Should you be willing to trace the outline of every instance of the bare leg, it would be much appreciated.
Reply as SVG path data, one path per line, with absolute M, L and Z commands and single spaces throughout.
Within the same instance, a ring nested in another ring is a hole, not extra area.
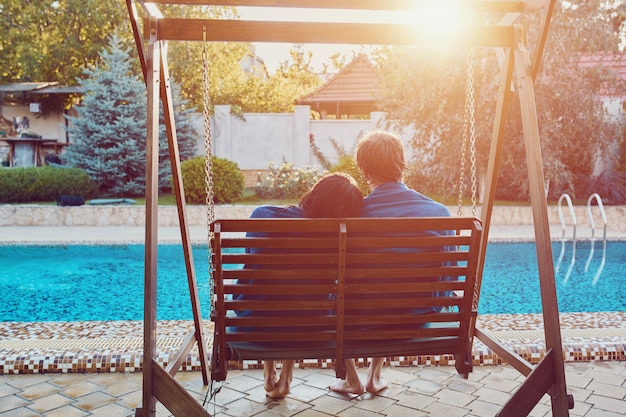
M 293 370 L 295 362 L 294 360 L 283 360 L 282 364 L 283 364 L 279 379 L 272 390 L 267 392 L 267 397 L 274 399 L 280 399 L 286 397 L 290 392 L 290 385 L 292 381 L 293 374 Z
M 365 388 L 368 392 L 374 394 L 380 392 L 388 387 L 388 382 L 381 377 L 382 369 L 384 362 L 385 357 L 372 358 L 370 366 L 367 373 L 367 378 Z
M 330 390 L 335 392 L 347 394 L 361 394 L 365 392 L 365 388 L 361 382 L 358 375 L 357 370 L 354 359 L 345 359 L 346 373 L 346 379 L 344 380 L 339 379 L 335 381 L 329 386 Z
M 276 370 L 273 360 L 267 360 L 263 361 L 264 371 L 264 388 L 267 393 L 273 390 L 277 382 Z

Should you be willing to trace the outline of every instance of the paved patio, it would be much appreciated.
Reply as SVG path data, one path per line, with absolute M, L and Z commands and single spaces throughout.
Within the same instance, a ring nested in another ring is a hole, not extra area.
M 297 416 L 301 417 L 324 416 L 439 416 L 444 417 L 469 416 L 494 416 L 500 407 L 520 384 L 521 374 L 508 366 L 477 366 L 466 381 L 451 366 L 429 366 L 390 368 L 386 366 L 383 374 L 390 382 L 390 387 L 379 395 L 345 396 L 330 392 L 327 387 L 334 378 L 334 371 L 326 369 L 296 369 L 291 393 L 285 400 L 270 400 L 265 397 L 261 370 L 230 371 L 228 378 L 214 400 L 204 407 L 214 416 Z M 44 416 L 53 417 L 92 416 L 113 417 L 131 416 L 141 401 L 142 373 L 0 375 L 0 416 Z M 593 362 L 565 363 L 568 391 L 575 396 L 575 408 L 569 412 L 571 416 L 599 417 L 624 416 L 626 411 L 626 362 Z M 200 403 L 204 401 L 208 387 L 203 386 L 200 372 L 179 372 L 176 377 Z M 545 396 L 532 412 L 531 416 L 551 416 L 549 397 Z M 170 416 L 169 412 L 159 403 L 156 416 Z

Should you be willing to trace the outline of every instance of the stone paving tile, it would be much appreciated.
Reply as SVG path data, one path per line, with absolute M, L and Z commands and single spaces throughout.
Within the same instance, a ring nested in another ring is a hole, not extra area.
M 22 398 L 17 395 L 7 396 L 0 399 L 0 410 L 3 410 L 7 412 L 13 410 L 25 409 L 28 406 L 30 406 L 31 402 L 26 400 Z
M 58 408 L 72 403 L 72 400 L 60 394 L 56 393 L 54 394 L 39 398 L 33 401 L 29 408 L 41 413 L 44 414 L 50 411 Z
M 479 399 L 469 404 L 467 408 L 469 409 L 471 413 L 477 417 L 494 417 L 501 407 L 498 405 Z
M 477 398 L 473 395 L 445 388 L 436 393 L 434 396 L 440 400 L 437 401 L 443 404 L 447 404 L 461 407 L 465 407 Z
M 594 409 L 607 411 L 617 413 L 621 413 L 623 416 L 626 412 L 626 402 L 622 399 L 616 399 L 594 394 L 587 400 L 589 403 L 594 405 Z
M 116 397 L 107 394 L 103 392 L 95 392 L 90 394 L 83 396 L 77 399 L 75 406 L 86 411 L 92 411 L 98 408 L 112 403 L 116 403 L 117 401 Z
M 39 398 L 44 397 L 60 392 L 61 388 L 51 383 L 46 381 L 33 385 L 27 387 L 22 390 L 20 396 L 28 400 L 34 400 Z
M 0 412 L 0 416 L 5 417 L 37 417 L 41 416 L 41 414 L 33 411 L 26 408 L 19 408 L 17 409 L 9 410 L 5 412 Z M 2 409 L 1 407 L 0 410 Z
M 46 417 L 81 417 L 90 415 L 90 413 L 79 409 L 69 405 L 51 411 L 46 413 Z
M 475 372 L 466 380 L 457 375 L 453 367 L 448 366 L 407 368 L 384 368 L 383 375 L 391 380 L 389 388 L 378 395 L 348 396 L 330 392 L 327 388 L 328 383 L 334 380 L 334 371 L 325 369 L 295 369 L 295 381 L 291 394 L 284 400 L 270 400 L 265 396 L 261 370 L 233 371 L 213 403 L 206 404 L 206 409 L 216 417 L 234 417 L 239 416 L 274 417 L 278 416 L 317 417 L 330 416 L 349 417 L 398 416 L 493 417 L 518 386 L 518 371 L 506 366 L 475 367 Z M 141 402 L 141 374 L 117 374 L 38 375 L 10 375 L 0 377 L 0 417 L 27 416 L 66 417 L 83 416 L 130 417 Z M 624 416 L 626 401 L 626 362 L 602 363 L 601 367 L 596 363 L 566 363 L 568 390 L 575 398 L 575 408 L 569 412 L 571 417 L 603 417 Z M 179 372 L 176 377 L 201 404 L 208 388 L 204 387 L 201 372 Z M 531 413 L 530 417 L 552 416 L 549 396 L 545 395 Z M 168 417 L 172 414 L 157 402 L 157 417 Z M 359 369 L 362 378 L 365 374 L 365 369 Z M 26 400 L 24 396 L 30 396 L 32 401 Z M 432 376 L 434 381 L 425 379 Z

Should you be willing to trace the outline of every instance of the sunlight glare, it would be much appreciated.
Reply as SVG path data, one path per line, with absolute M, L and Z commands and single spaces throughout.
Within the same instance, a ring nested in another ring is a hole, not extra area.
M 420 2 L 415 9 L 405 14 L 406 23 L 415 25 L 421 36 L 425 37 L 433 41 L 444 40 L 457 36 L 462 32 L 464 23 L 464 18 L 468 12 L 459 1 L 433 0 Z

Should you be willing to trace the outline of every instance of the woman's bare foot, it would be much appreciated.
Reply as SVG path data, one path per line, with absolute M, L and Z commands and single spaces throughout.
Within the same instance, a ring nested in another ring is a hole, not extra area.
M 345 394 L 354 394 L 359 395 L 365 393 L 365 388 L 359 380 L 350 382 L 347 380 L 338 379 L 329 385 L 329 389 L 334 392 Z
M 286 397 L 290 392 L 290 381 L 286 381 L 281 378 L 276 383 L 274 387 L 271 391 L 267 391 L 266 396 L 272 399 L 281 399 Z
M 274 389 L 278 381 L 274 364 L 274 361 L 264 361 L 264 387 L 265 391 L 269 393 Z

